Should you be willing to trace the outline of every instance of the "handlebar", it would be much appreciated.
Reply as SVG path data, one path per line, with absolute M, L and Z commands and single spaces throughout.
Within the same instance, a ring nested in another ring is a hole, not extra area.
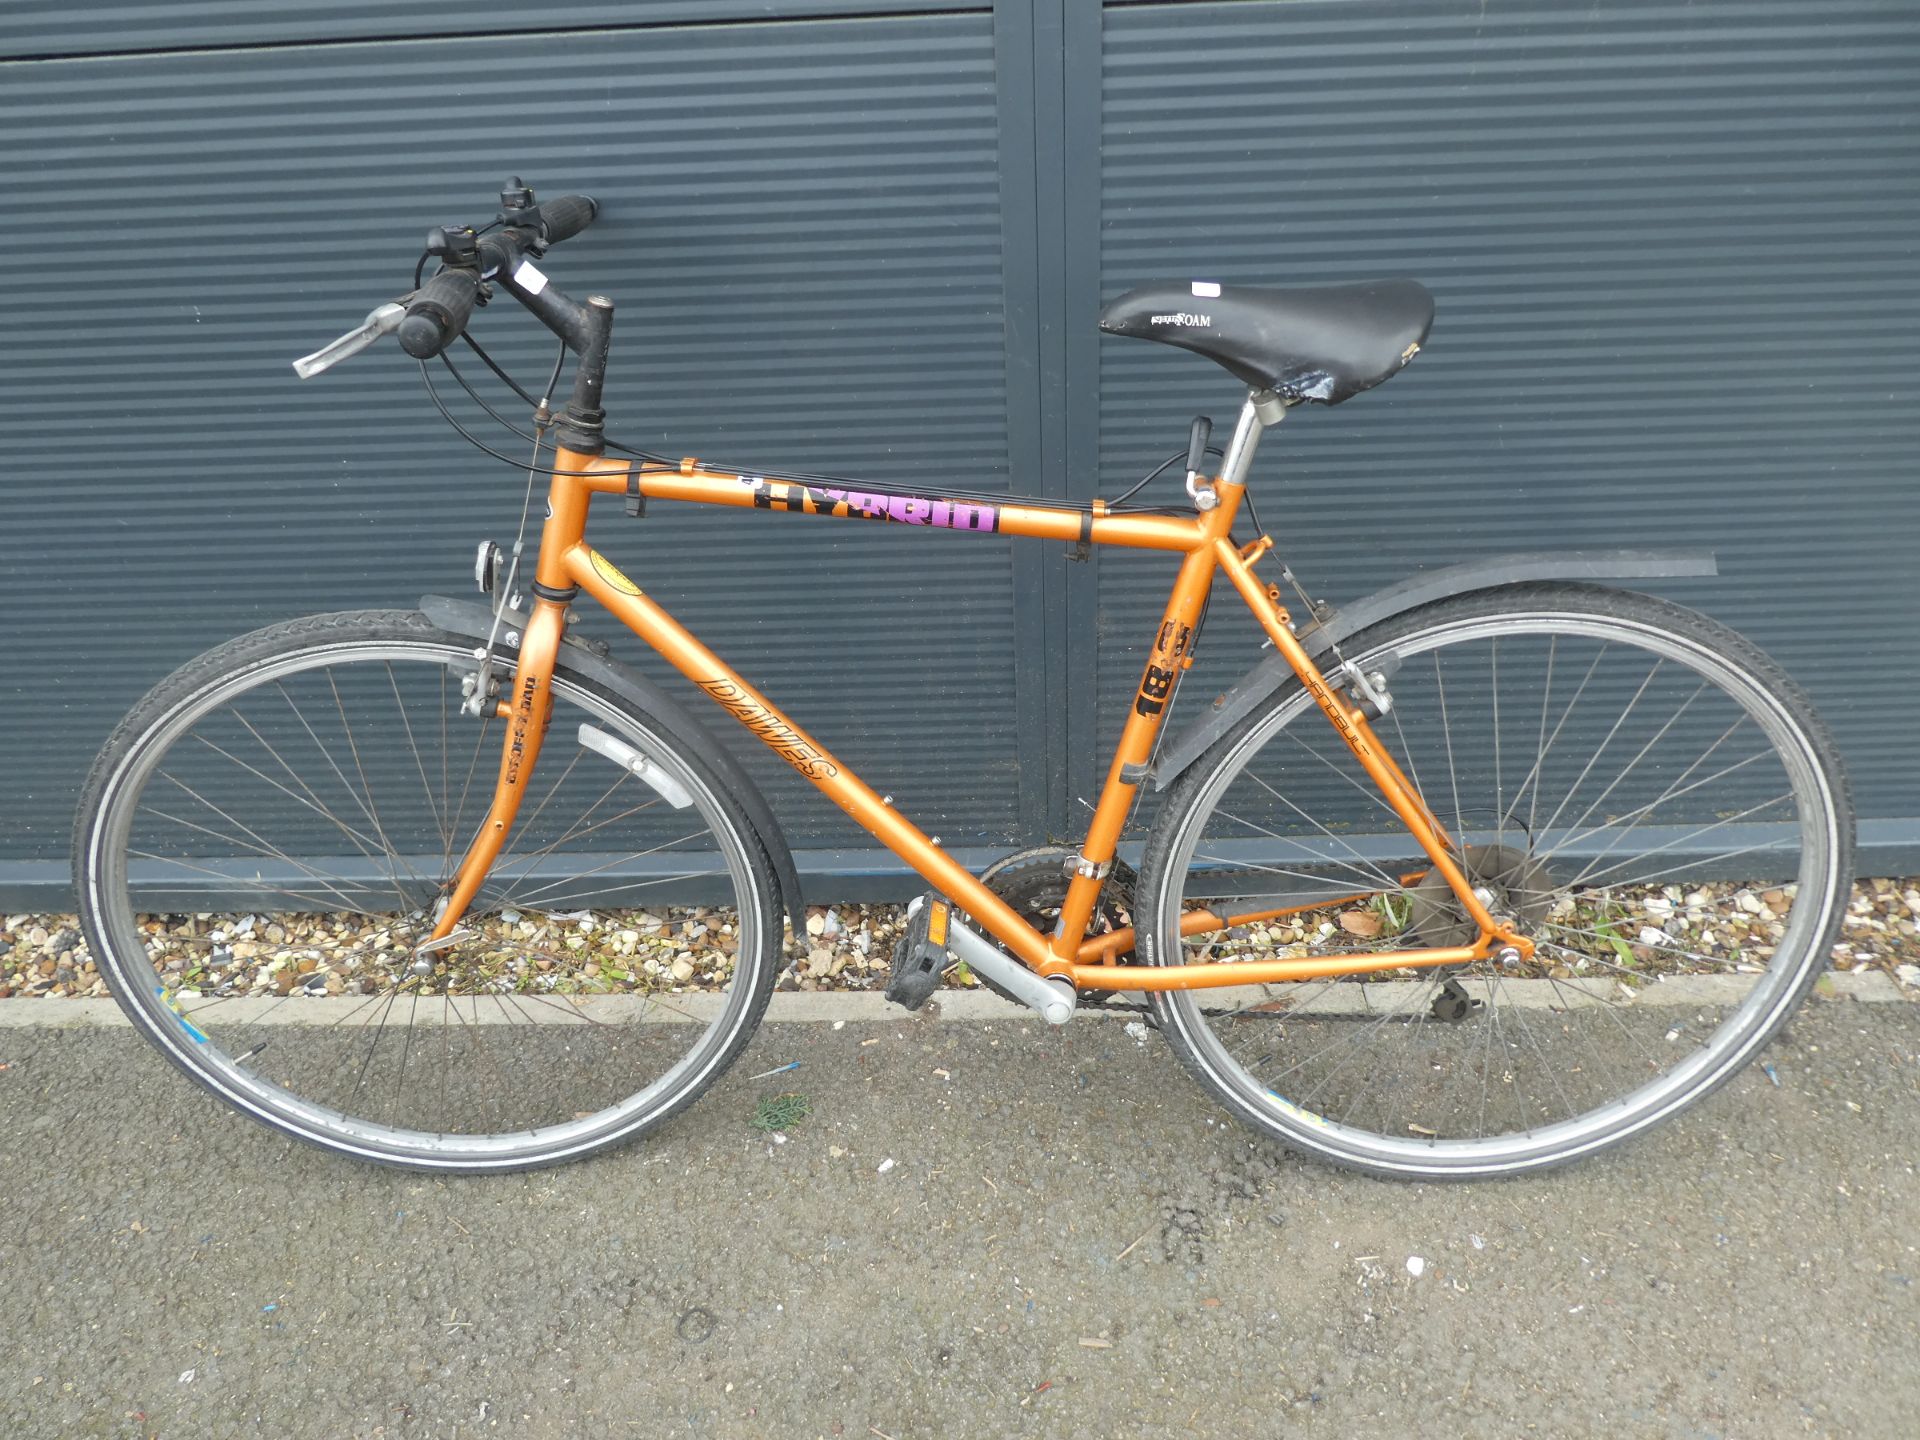
M 543 246 L 550 247 L 573 237 L 586 229 L 597 216 L 598 204 L 589 196 L 567 195 L 540 204 L 536 208 L 540 217 Z
M 395 332 L 406 354 L 422 360 L 435 357 L 465 331 L 475 305 L 486 303 L 483 282 L 497 281 L 579 351 L 586 335 L 578 307 L 547 288 L 545 277 L 525 263 L 586 229 L 598 215 L 598 203 L 585 195 L 565 195 L 535 205 L 532 193 L 514 176 L 502 191 L 498 228 L 482 235 L 471 227 L 445 227 L 430 234 L 428 252 L 442 258 L 443 268 L 416 292 L 378 310 L 367 324 L 294 364 L 301 378 L 310 378 L 375 341 L 382 333 Z
M 433 277 L 414 297 L 397 329 L 397 337 L 402 349 L 416 359 L 428 359 L 438 354 L 466 328 L 477 299 L 480 283 L 478 271 L 465 269 L 448 269 Z
M 448 263 L 413 299 L 398 333 L 402 349 L 417 359 L 430 359 L 463 333 L 479 297 L 482 278 L 514 276 L 525 256 L 539 254 L 586 229 L 597 215 L 598 204 L 588 196 L 568 195 L 536 205 L 503 210 L 501 230 L 481 237 L 470 230 L 441 230 L 430 237 L 430 252 L 439 243 Z M 510 195 L 519 189 L 517 179 L 509 181 Z

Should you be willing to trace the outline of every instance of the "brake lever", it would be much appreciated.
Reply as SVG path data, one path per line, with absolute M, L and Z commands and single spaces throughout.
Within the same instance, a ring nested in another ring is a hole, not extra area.
M 395 331 L 408 312 L 403 301 L 392 301 L 377 307 L 370 312 L 362 324 L 312 353 L 292 362 L 299 379 L 309 379 L 372 345 L 383 336 Z

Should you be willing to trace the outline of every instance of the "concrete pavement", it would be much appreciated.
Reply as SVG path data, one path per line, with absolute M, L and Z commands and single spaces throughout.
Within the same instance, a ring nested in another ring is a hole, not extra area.
M 1351 1434 L 1909 1437 L 1920 1432 L 1920 1005 L 1816 1000 L 1766 1058 L 1703 1107 L 1626 1150 L 1538 1179 L 1447 1187 L 1381 1183 L 1296 1160 L 1227 1121 L 1153 1037 L 1090 1018 L 1053 1033 L 1030 1021 L 946 1017 L 769 1024 L 731 1076 L 644 1145 L 568 1169 L 449 1182 L 340 1162 L 224 1113 L 121 1027 L 0 1028 L 0 1436 L 1046 1436 Z M 762 1094 L 802 1090 L 814 1113 L 781 1145 L 747 1124 Z M 764 1082 L 746 1077 L 797 1058 L 802 1068 Z

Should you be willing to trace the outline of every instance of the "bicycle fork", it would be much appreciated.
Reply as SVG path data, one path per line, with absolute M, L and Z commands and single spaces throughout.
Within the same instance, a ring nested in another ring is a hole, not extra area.
M 494 795 L 489 811 L 466 851 L 427 942 L 444 940 L 467 911 L 500 853 L 519 810 L 527 782 L 538 758 L 552 714 L 552 680 L 568 608 L 565 602 L 536 597 L 530 618 L 521 636 L 511 693 L 497 702 L 495 713 L 508 721 Z

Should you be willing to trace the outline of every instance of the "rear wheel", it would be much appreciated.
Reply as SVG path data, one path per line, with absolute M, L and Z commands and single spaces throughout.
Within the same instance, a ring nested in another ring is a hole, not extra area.
M 1681 1110 L 1738 1071 L 1782 1024 L 1822 970 L 1851 885 L 1853 813 L 1832 740 L 1798 688 L 1751 643 L 1698 614 L 1650 597 L 1573 585 L 1540 585 L 1459 597 L 1386 620 L 1342 647 L 1363 670 L 1384 677 L 1393 706 L 1373 727 L 1455 842 L 1455 857 L 1488 907 L 1535 942 L 1531 961 L 1375 970 L 1335 979 L 1155 994 L 1154 1011 L 1182 1063 L 1244 1120 L 1302 1150 L 1354 1168 L 1395 1176 L 1472 1177 L 1540 1169 L 1610 1146 Z M 1472 945 L 1479 932 L 1297 681 L 1237 733 L 1221 740 L 1174 786 L 1145 850 L 1137 921 L 1143 962 L 1158 966 Z M 1181 915 L 1203 908 L 1238 921 L 1229 929 L 1181 935 Z
M 547 740 L 507 848 L 448 944 L 426 946 L 438 902 L 492 797 L 504 722 L 461 715 L 461 680 L 477 667 L 470 644 L 409 612 L 367 612 L 300 619 L 239 638 L 186 665 L 137 705 L 96 763 L 81 809 L 75 872 L 89 944 L 114 994 L 135 1025 L 192 1078 L 249 1116 L 339 1153 L 427 1170 L 500 1172 L 568 1160 L 638 1136 L 693 1100 L 739 1053 L 766 1008 L 782 942 L 776 880 L 759 836 L 711 767 L 646 714 L 561 663 Z

